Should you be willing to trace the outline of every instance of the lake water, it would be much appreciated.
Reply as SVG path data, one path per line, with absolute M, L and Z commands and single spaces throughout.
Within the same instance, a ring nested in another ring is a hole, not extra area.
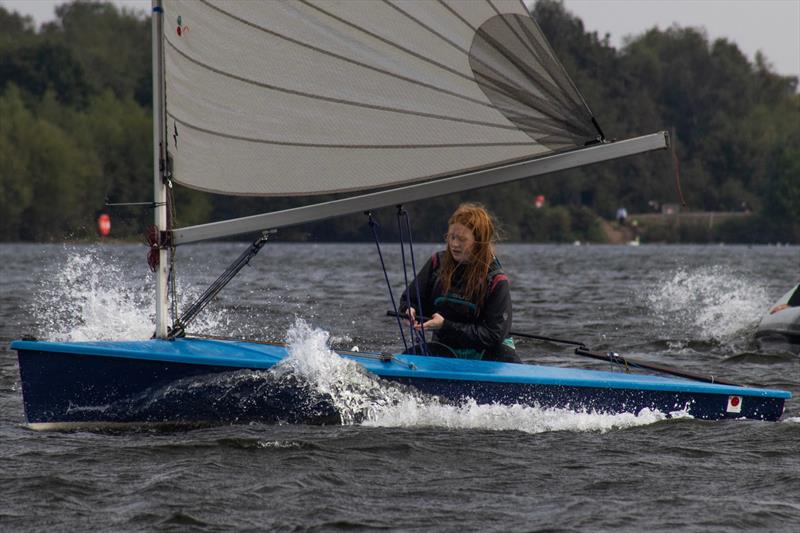
M 523 407 L 474 406 L 450 407 L 412 397 L 388 406 L 348 382 L 356 422 L 337 426 L 241 425 L 178 431 L 36 432 L 25 428 L 16 357 L 8 342 L 25 334 L 60 340 L 148 338 L 153 330 L 152 279 L 145 262 L 144 245 L 5 245 L 0 253 L 0 530 L 225 531 L 229 530 L 610 531 L 798 531 L 800 515 L 800 357 L 782 346 L 760 350 L 751 339 L 760 316 L 800 276 L 800 248 L 771 246 L 588 246 L 500 245 L 498 254 L 512 282 L 515 330 L 587 342 L 588 346 L 759 386 L 790 390 L 794 396 L 780 422 L 671 420 L 658 413 L 613 416 Z M 189 329 L 198 333 L 290 341 L 313 362 L 328 357 L 328 347 L 397 350 L 402 344 L 395 323 L 384 315 L 390 305 L 374 244 L 269 244 Z M 244 243 L 215 243 L 178 249 L 179 305 L 188 305 L 244 247 Z M 528 362 L 607 369 L 605 364 L 579 358 L 563 346 L 518 340 L 518 350 Z M 402 283 L 398 245 L 385 244 L 384 251 L 396 291 Z M 419 265 L 438 247 L 422 244 L 415 246 Z

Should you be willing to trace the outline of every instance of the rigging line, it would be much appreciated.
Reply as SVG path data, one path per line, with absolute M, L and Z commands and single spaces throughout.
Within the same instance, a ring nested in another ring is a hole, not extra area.
M 379 225 L 372 212 L 368 211 L 364 213 L 368 216 L 368 222 L 373 234 L 385 279 L 393 309 L 397 318 L 397 322 L 402 338 L 405 352 L 408 350 L 408 346 L 398 310 L 391 286 L 382 253 L 377 228 Z
M 400 204 L 397 214 L 398 230 L 400 237 L 400 242 L 406 291 L 407 296 L 411 288 L 408 282 L 406 270 L 406 265 L 402 235 L 401 218 L 405 219 L 407 236 L 408 234 L 409 249 L 414 277 L 413 283 L 415 287 L 417 299 L 417 306 L 420 315 L 424 315 L 418 277 L 417 273 L 410 222 L 410 218 L 407 211 Z M 424 326 L 422 325 L 417 337 L 421 346 L 424 355 L 431 355 L 426 342 Z M 413 324 L 409 324 L 413 333 L 417 333 Z
M 533 146 L 538 144 L 534 141 L 482 142 L 448 143 L 430 144 L 393 144 L 377 145 L 355 144 L 311 143 L 252 138 L 208 129 L 187 122 L 175 116 L 171 111 L 166 115 L 184 127 L 219 137 L 240 141 L 279 146 L 291 146 L 311 148 L 361 149 L 423 149 L 456 148 L 515 146 Z M 518 132 L 520 128 L 515 128 Z
M 677 153 L 677 136 L 676 129 L 672 128 L 670 143 L 671 147 L 671 153 L 675 180 L 676 191 L 683 207 L 687 205 L 682 192 L 680 174 L 680 162 Z
M 490 108 L 494 107 L 490 102 L 457 93 L 453 91 L 383 69 L 316 47 L 258 25 L 225 11 L 215 5 L 209 4 L 207 0 L 200 0 L 207 6 L 241 23 L 284 40 L 298 46 L 312 50 L 323 55 L 326 55 L 351 64 L 423 87 L 464 100 L 477 105 Z
M 262 88 L 305 98 L 343 105 L 387 112 L 435 119 L 477 125 L 506 130 L 516 130 L 515 126 L 464 118 L 452 117 L 433 113 L 429 113 L 360 102 L 310 93 L 266 83 L 239 76 L 208 65 L 187 54 L 174 45 L 170 40 L 166 39 L 167 44 L 177 53 L 190 62 L 209 71 L 224 77 Z
M 270 234 L 275 232 L 265 231 L 262 235 L 251 244 L 203 293 L 175 322 L 168 334 L 168 339 L 172 340 L 185 334 L 185 329 L 208 304 L 249 262 L 263 247 L 266 243 Z
M 408 282 L 407 267 L 405 257 L 405 249 L 402 230 L 400 223 L 400 211 L 403 207 L 399 205 L 397 207 L 398 211 L 396 217 L 397 217 L 398 231 L 398 236 L 401 254 L 401 260 L 403 272 L 405 291 L 406 289 L 407 302 L 411 303 L 408 292 L 409 285 Z M 412 351 L 416 352 L 416 346 L 418 343 L 419 338 L 415 330 L 414 325 L 409 319 L 409 335 L 412 340 Z

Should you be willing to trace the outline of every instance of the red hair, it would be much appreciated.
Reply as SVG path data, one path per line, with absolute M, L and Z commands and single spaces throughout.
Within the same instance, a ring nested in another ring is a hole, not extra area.
M 475 302 L 479 311 L 486 295 L 488 271 L 494 259 L 494 242 L 498 239 L 493 218 L 482 204 L 476 203 L 462 203 L 451 216 L 447 225 L 460 224 L 471 230 L 475 240 L 470 253 L 470 258 L 467 266 L 465 292 L 464 297 L 470 301 Z M 449 293 L 453 282 L 453 275 L 458 265 L 450 251 L 450 244 L 448 240 L 447 247 L 447 252 L 444 256 L 441 275 L 442 289 L 445 295 Z

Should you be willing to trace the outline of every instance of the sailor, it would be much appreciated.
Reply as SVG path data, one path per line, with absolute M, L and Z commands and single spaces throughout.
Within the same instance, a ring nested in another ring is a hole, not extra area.
M 494 246 L 497 236 L 492 217 L 481 204 L 465 203 L 459 206 L 448 221 L 448 231 L 445 237 L 446 249 L 435 253 L 420 270 L 401 298 L 401 311 L 418 330 L 429 330 L 433 332 L 429 350 L 434 355 L 446 355 L 469 359 L 479 359 L 519 363 L 513 340 L 509 335 L 512 321 L 512 307 L 508 279 L 494 253 Z M 416 319 L 420 309 L 428 319 L 422 324 Z M 419 283 L 420 306 L 415 283 Z M 421 346 L 414 349 L 419 352 Z

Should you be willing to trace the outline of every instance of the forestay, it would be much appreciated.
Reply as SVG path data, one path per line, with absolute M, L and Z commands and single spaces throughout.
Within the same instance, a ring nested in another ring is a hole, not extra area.
M 173 180 L 189 187 L 227 194 L 254 195 L 302 195 L 395 186 L 481 169 L 579 147 L 599 136 L 588 109 L 523 4 L 516 0 L 287 2 L 164 0 L 164 43 L 167 147 L 173 159 Z

